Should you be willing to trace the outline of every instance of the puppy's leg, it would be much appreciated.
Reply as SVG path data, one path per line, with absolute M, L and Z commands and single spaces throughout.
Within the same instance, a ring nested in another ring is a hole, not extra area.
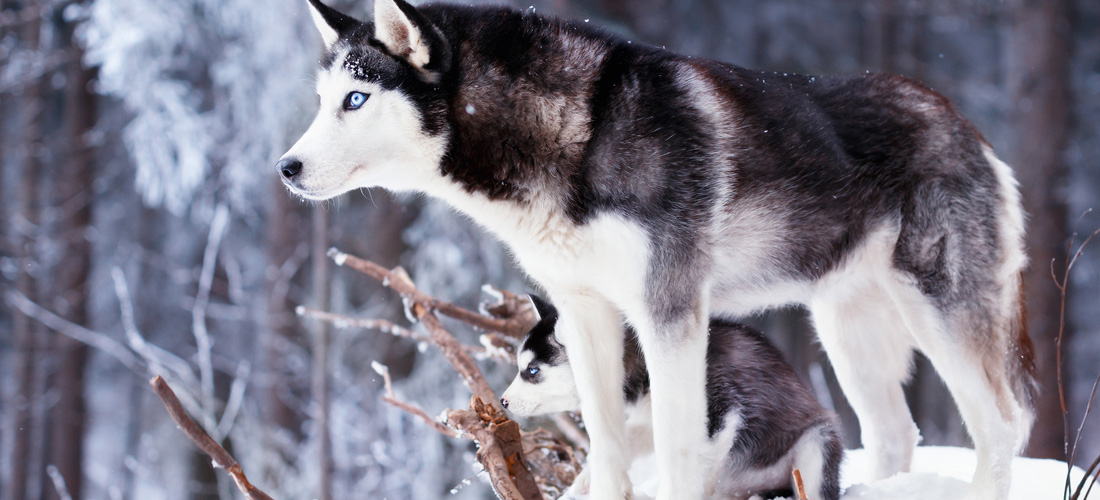
M 883 289 L 870 281 L 856 284 L 843 283 L 818 291 L 811 301 L 810 308 L 815 326 L 842 389 L 859 420 L 862 444 L 874 457 L 873 478 L 880 479 L 909 470 L 914 449 L 919 440 L 919 431 L 913 421 L 903 394 L 902 385 L 908 378 L 912 347 L 912 339 L 905 325 L 900 322 L 893 303 Z
M 623 325 L 621 315 L 611 303 L 599 296 L 588 293 L 557 294 L 552 298 L 558 306 L 560 315 L 555 332 L 559 339 L 566 347 L 580 398 L 583 417 L 590 439 L 590 451 L 585 471 L 590 482 L 590 498 L 597 500 L 630 499 L 631 485 L 627 473 L 629 466 L 629 455 L 626 441 L 622 386 L 624 376 L 623 363 Z
M 826 423 L 805 432 L 792 451 L 794 468 L 799 470 L 805 490 L 811 498 L 823 500 L 837 500 L 839 496 L 839 468 L 843 453 L 839 438 L 834 428 Z
M 702 498 L 706 481 L 701 455 L 707 438 L 706 367 L 707 321 L 706 295 L 701 293 L 679 302 L 682 307 L 653 307 L 654 301 L 649 301 L 650 309 L 644 318 L 635 321 L 635 314 L 630 318 L 638 333 L 648 367 L 650 380 L 655 455 L 659 472 L 658 500 L 696 500 Z M 675 293 L 664 290 L 668 296 L 675 297 Z

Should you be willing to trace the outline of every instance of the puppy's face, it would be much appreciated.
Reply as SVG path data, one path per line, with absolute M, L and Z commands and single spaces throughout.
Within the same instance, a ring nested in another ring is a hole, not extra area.
M 568 411 L 577 411 L 580 407 L 580 402 L 572 372 L 563 346 L 554 338 L 554 327 L 557 320 L 557 314 L 553 306 L 532 295 L 533 301 L 540 316 L 539 323 L 529 332 L 517 357 L 519 372 L 502 397 L 502 404 L 515 415 L 529 416 Z

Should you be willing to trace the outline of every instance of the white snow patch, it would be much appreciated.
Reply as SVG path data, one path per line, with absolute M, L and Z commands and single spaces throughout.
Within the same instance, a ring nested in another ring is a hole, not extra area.
M 899 474 L 887 479 L 871 481 L 870 456 L 863 449 L 846 450 L 841 472 L 842 500 L 961 500 L 965 497 L 976 462 L 975 451 L 966 448 L 923 446 L 917 448 L 910 473 Z M 1013 481 L 1010 495 L 1006 500 L 1061 500 L 1067 471 L 1066 464 L 1062 461 L 1017 457 L 1013 463 Z M 634 485 L 636 500 L 654 498 L 657 489 L 656 470 L 653 455 L 635 460 L 630 470 L 630 476 Z M 1082 469 L 1074 467 L 1071 476 L 1071 484 L 1075 487 L 1084 474 Z M 790 500 L 782 496 L 771 500 Z

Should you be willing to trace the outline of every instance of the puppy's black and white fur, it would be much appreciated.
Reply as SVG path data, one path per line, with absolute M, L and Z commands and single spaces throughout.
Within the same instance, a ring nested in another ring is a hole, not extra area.
M 291 192 L 308 199 L 326 199 L 363 186 L 422 192 L 447 202 L 500 237 L 561 311 L 556 334 L 567 347 L 590 437 L 593 498 L 611 500 L 630 495 L 621 392 L 623 345 L 621 317 L 634 327 L 649 369 L 659 500 L 700 499 L 704 482 L 696 451 L 707 440 L 705 382 L 707 324 L 712 316 L 732 317 L 786 304 L 806 305 L 846 395 L 860 420 L 862 442 L 875 458 L 875 474 L 882 478 L 908 469 L 919 436 L 902 395 L 913 348 L 926 354 L 955 397 L 978 454 L 971 497 L 993 500 L 1008 496 L 1011 458 L 1030 430 L 1031 348 L 1022 320 L 1023 216 L 1012 171 L 943 96 L 912 80 L 890 75 L 818 77 L 761 72 L 645 46 L 585 25 L 501 7 L 412 6 L 402 0 L 374 0 L 374 21 L 364 23 L 310 0 L 310 11 L 326 45 L 316 83 L 321 107 L 312 125 L 278 163 L 278 172 Z
M 708 498 L 740 500 L 759 495 L 769 498 L 777 494 L 794 497 L 791 471 L 798 468 L 808 495 L 816 500 L 836 500 L 839 496 L 839 469 L 842 451 L 835 415 L 821 407 L 782 356 L 760 332 L 741 324 L 715 319 L 710 322 L 706 360 L 707 442 L 697 453 L 704 458 L 706 487 L 703 494 Z M 502 397 L 502 404 L 516 415 L 527 416 L 580 409 L 580 404 L 565 347 L 554 338 L 557 310 L 537 296 L 531 297 L 541 318 L 525 338 L 517 357 L 519 372 Z M 623 398 L 625 402 L 631 456 L 636 459 L 653 452 L 653 434 L 650 408 L 649 379 L 641 349 L 629 327 L 625 334 Z M 583 493 L 586 471 L 569 494 Z

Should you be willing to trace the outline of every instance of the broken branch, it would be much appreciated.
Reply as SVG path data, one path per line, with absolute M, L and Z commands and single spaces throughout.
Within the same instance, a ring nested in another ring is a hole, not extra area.
M 799 469 L 795 468 L 792 472 L 793 478 L 797 489 L 797 493 L 799 500 L 808 500 L 805 490 L 804 484 L 802 479 L 801 474 Z

